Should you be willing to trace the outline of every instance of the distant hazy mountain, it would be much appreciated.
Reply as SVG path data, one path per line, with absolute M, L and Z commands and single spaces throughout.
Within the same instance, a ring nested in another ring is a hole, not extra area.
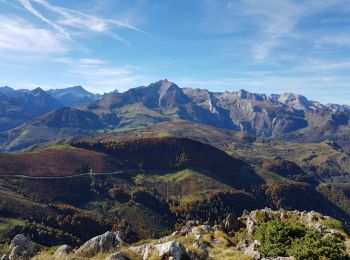
M 97 94 L 94 94 L 87 91 L 81 86 L 75 86 L 73 87 L 66 88 L 60 89 L 51 89 L 47 91 L 47 92 L 64 105 L 67 106 L 74 107 L 78 107 L 82 105 L 86 105 L 95 101 L 101 98 L 101 95 Z
M 0 131 L 5 131 L 11 129 L 31 120 L 37 117 L 53 110 L 63 106 L 59 102 L 44 91 L 42 89 L 38 88 L 30 91 L 14 90 L 8 87 L 2 87 L 0 90 Z
M 347 146 L 347 137 L 350 132 L 349 120 L 350 114 L 348 107 L 340 105 L 323 105 L 314 101 L 310 101 L 303 96 L 290 93 L 269 96 L 262 94 L 251 93 L 244 90 L 236 92 L 211 92 L 202 89 L 180 88 L 175 84 L 166 80 L 162 80 L 146 86 L 134 88 L 122 93 L 114 92 L 106 95 L 101 99 L 84 107 L 74 110 L 63 108 L 58 117 L 56 111 L 27 124 L 5 136 L 8 144 L 15 142 L 17 147 L 22 141 L 20 139 L 30 138 L 32 143 L 49 141 L 59 137 L 99 131 L 122 131 L 146 127 L 159 122 L 183 120 L 204 124 L 220 128 L 243 132 L 252 136 L 296 140 L 306 142 L 320 142 L 328 139 L 333 140 L 342 146 Z M 75 128 L 79 128 L 79 132 L 66 123 L 73 120 Z M 54 124 L 48 124 L 46 121 L 54 117 Z M 45 133 L 36 138 L 38 132 Z M 84 122 L 84 126 L 80 127 L 79 122 Z M 4 144 L 5 149 L 13 149 Z M 84 127 L 90 125 L 94 127 Z
M 16 90 L 13 89 L 7 86 L 4 86 L 0 87 L 0 93 L 7 95 L 14 95 L 12 94 L 17 93 Z

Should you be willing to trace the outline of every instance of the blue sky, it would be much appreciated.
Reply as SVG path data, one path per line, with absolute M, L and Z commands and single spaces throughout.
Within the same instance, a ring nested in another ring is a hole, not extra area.
M 176 83 L 181 87 L 197 87 L 217 91 L 235 91 L 243 88 L 253 92 L 268 93 L 297 92 L 317 101 L 350 104 L 350 1 L 344 0 L 168 0 L 0 0 L 0 85 L 8 85 L 15 88 L 33 88 L 39 86 L 45 89 L 82 85 L 90 91 L 103 93 L 116 89 L 120 91 L 166 78 Z

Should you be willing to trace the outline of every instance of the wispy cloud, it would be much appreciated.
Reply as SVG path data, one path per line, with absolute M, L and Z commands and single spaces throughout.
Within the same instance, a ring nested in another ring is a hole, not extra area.
M 61 7 L 51 4 L 45 0 L 19 0 L 23 7 L 40 19 L 44 22 L 48 24 L 67 37 L 71 39 L 74 35 L 78 35 L 82 33 L 105 33 L 109 35 L 115 39 L 125 42 L 126 41 L 113 30 L 115 29 L 127 29 L 139 32 L 145 33 L 144 31 L 136 27 L 118 20 L 114 19 L 108 19 L 100 17 L 95 15 L 89 14 L 83 12 Z M 37 4 L 43 7 L 48 11 L 49 11 L 56 16 L 54 19 L 50 19 L 43 15 L 38 9 L 33 6 L 33 3 Z
M 78 78 L 81 84 L 85 85 L 89 90 L 96 92 L 111 91 L 117 89 L 120 91 L 123 91 L 135 86 L 142 81 L 142 77 L 140 75 L 140 68 L 133 66 L 120 66 L 120 67 L 111 65 L 108 61 L 97 59 L 79 59 L 61 58 L 54 61 L 62 63 L 68 66 L 66 70 L 66 74 L 73 78 Z
M 299 29 L 304 20 L 319 13 L 330 10 L 335 7 L 345 10 L 345 6 L 349 7 L 349 2 L 342 0 L 326 0 L 322 1 L 310 0 L 303 1 L 289 0 L 271 0 L 267 1 L 255 0 L 224 0 L 222 1 L 208 0 L 203 2 L 204 9 L 206 13 L 204 25 L 206 30 L 210 32 L 214 32 L 227 34 L 232 33 L 236 38 L 241 33 L 251 41 L 243 47 L 249 48 L 253 59 L 257 61 L 264 61 L 270 58 L 273 51 L 277 49 L 289 48 L 294 42 L 312 42 L 319 38 L 316 34 L 310 34 L 310 30 L 306 33 Z M 345 46 L 349 41 L 348 36 L 342 36 L 340 35 L 335 38 L 328 37 L 324 37 L 318 40 L 318 44 L 335 44 Z
M 302 73 L 321 73 L 324 75 L 325 73 L 346 72 L 350 69 L 350 61 L 334 61 L 315 59 L 307 59 L 307 61 L 299 65 L 292 69 L 292 71 Z
M 317 47 L 321 47 L 327 45 L 334 45 L 344 47 L 350 47 L 350 33 L 348 34 L 332 34 L 320 37 L 320 38 L 315 41 L 316 48 Z
M 9 51 L 15 53 L 21 52 L 19 53 L 40 54 L 44 54 L 63 53 L 67 51 L 67 48 L 62 44 L 62 40 L 59 35 L 48 30 L 38 28 L 33 26 L 29 24 L 25 21 L 21 19 L 14 17 L 0 16 L 0 51 Z

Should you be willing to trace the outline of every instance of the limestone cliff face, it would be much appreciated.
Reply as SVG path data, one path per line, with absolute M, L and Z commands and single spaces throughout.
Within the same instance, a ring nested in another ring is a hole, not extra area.
M 235 92 L 213 92 L 203 89 L 181 88 L 174 83 L 167 80 L 161 80 L 146 86 L 136 87 L 122 93 L 114 92 L 104 96 L 100 99 L 83 107 L 77 109 L 67 108 L 51 111 L 45 116 L 29 122 L 15 129 L 2 133 L 0 137 L 0 149 L 5 150 L 14 150 L 18 147 L 24 148 L 31 144 L 47 142 L 65 136 L 74 136 L 93 132 L 138 129 L 162 122 L 183 120 L 241 132 L 258 137 L 267 137 L 300 140 L 304 142 L 317 142 L 329 139 L 337 139 L 344 140 L 341 146 L 347 146 L 346 137 L 350 131 L 349 121 L 350 117 L 350 111 L 347 106 L 330 104 L 324 105 L 314 101 L 310 101 L 305 97 L 297 94 L 289 93 L 278 95 L 269 95 L 252 93 L 242 90 Z M 30 94 L 37 100 L 35 104 L 45 107 L 45 111 L 49 111 L 58 106 L 47 107 L 47 95 L 39 89 Z M 1 113 L 6 114 L 9 101 L 4 97 L 0 96 L 0 122 L 2 122 Z M 42 136 L 48 136 L 48 138 L 38 138 L 34 136 L 38 132 L 43 132 Z M 8 119 L 3 119 L 3 125 L 10 123 Z M 17 143 L 14 149 L 11 143 Z M 72 130 L 72 126 L 80 131 Z M 17 107 L 10 111 L 16 111 Z

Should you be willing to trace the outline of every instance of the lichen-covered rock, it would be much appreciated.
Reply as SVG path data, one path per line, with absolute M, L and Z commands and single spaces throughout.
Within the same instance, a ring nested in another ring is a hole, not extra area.
M 144 260 L 148 259 L 154 249 L 154 246 L 150 244 L 144 244 L 146 245 L 135 246 L 128 248 L 131 250 L 135 252 L 141 256 L 143 260 Z
M 148 259 L 155 250 L 159 253 L 159 257 L 162 259 L 167 259 L 180 260 L 185 254 L 186 256 L 186 250 L 185 248 L 180 242 L 176 241 L 168 241 L 170 242 L 161 243 L 153 245 L 151 244 L 147 244 L 139 246 L 130 247 L 129 249 L 130 249 L 140 255 L 144 260 Z
M 213 228 L 211 226 L 207 225 L 201 225 L 199 226 L 193 227 L 189 233 L 187 234 L 190 234 L 194 236 L 194 237 L 198 239 L 200 238 L 205 234 L 211 232 L 213 232 Z
M 256 240 L 254 240 L 252 244 L 251 244 L 247 247 L 244 249 L 244 254 L 254 259 L 261 259 L 261 254 L 257 251 L 260 246 L 260 242 Z
M 10 248 L 11 252 L 9 256 L 9 260 L 29 260 L 35 253 L 35 251 L 32 246 L 29 238 L 22 234 L 17 234 L 13 239 L 10 245 Z
M 173 260 L 179 260 L 186 254 L 186 250 L 182 244 L 180 242 L 176 241 L 172 241 L 164 243 L 160 244 L 156 244 L 154 247 L 159 251 L 159 257 L 162 259 L 169 259 L 171 256 Z
M 247 234 L 251 236 L 254 234 L 257 228 L 257 223 L 250 217 L 248 217 L 247 220 L 246 224 L 247 230 Z
M 67 245 L 63 245 L 59 247 L 58 247 L 52 256 L 54 258 L 59 259 L 63 259 L 68 258 L 69 254 L 73 253 L 73 248 Z
M 185 225 L 183 226 L 179 232 L 180 235 L 186 235 L 192 231 L 192 228 L 198 226 L 198 223 L 197 222 L 192 220 L 193 221 L 187 221 Z
M 106 260 L 125 260 L 127 259 L 122 252 L 117 252 L 113 254 L 112 254 L 109 256 L 104 259 Z
M 87 257 L 91 257 L 96 255 L 100 253 L 106 253 L 111 251 L 116 248 L 116 247 L 124 244 L 123 240 L 121 239 L 122 235 L 120 232 L 112 232 L 108 231 L 102 235 L 94 237 L 81 246 L 75 253 L 76 256 Z

